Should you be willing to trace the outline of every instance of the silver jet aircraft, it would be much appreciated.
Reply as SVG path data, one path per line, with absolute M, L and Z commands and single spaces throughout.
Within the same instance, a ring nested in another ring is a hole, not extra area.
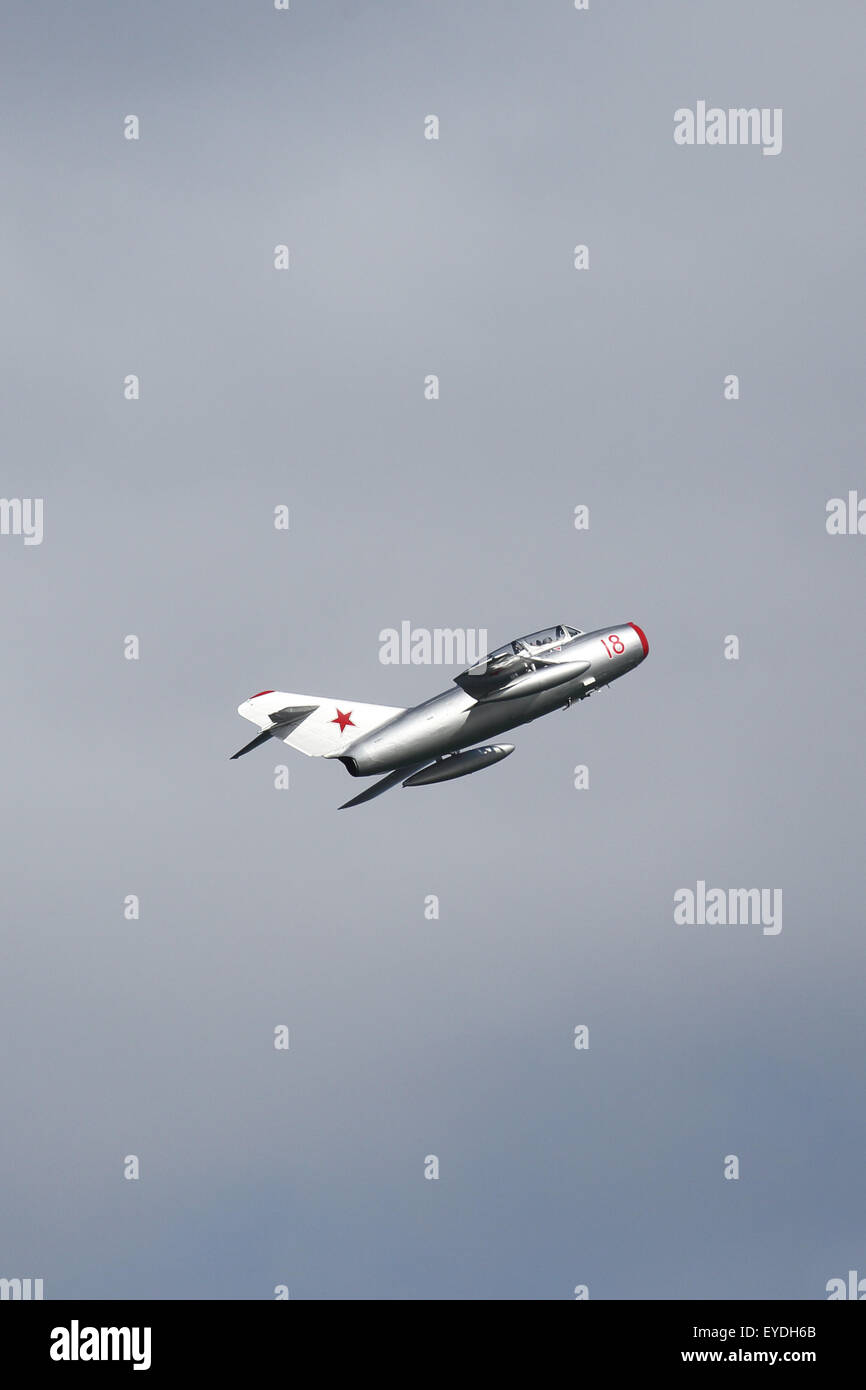
M 490 740 L 507 731 L 589 696 L 639 665 L 648 653 L 648 640 L 639 625 L 627 623 L 586 633 L 567 625 L 558 625 L 521 637 L 489 653 L 483 660 L 455 677 L 453 687 L 414 707 L 407 709 L 269 690 L 252 695 L 237 711 L 262 731 L 233 757 L 237 758 L 274 737 L 308 755 L 340 760 L 353 777 L 387 774 L 339 808 L 360 805 L 399 783 L 413 788 L 467 775 L 501 760 L 514 751 L 514 745 L 485 742 L 473 748 L 477 740 Z

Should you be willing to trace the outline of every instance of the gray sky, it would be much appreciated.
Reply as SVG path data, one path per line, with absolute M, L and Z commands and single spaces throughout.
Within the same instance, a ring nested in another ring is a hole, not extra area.
M 5 18 L 3 496 L 44 498 L 44 543 L 0 536 L 5 702 L 0 1276 L 44 1277 L 46 1297 L 269 1298 L 281 1283 L 298 1299 L 569 1298 L 580 1283 L 596 1298 L 822 1298 L 827 1280 L 866 1265 L 863 1205 L 864 538 L 826 535 L 826 500 L 865 486 L 862 430 L 862 7 L 781 3 L 510 3 L 265 3 L 98 3 L 20 7 Z M 401 624 L 486 627 L 492 646 L 550 622 L 642 624 L 650 659 L 609 693 L 515 733 L 515 756 L 483 777 L 388 796 L 340 816 L 337 805 L 360 788 L 338 766 L 277 749 L 227 761 L 253 733 L 234 711 L 249 693 L 269 687 L 407 706 L 448 686 L 457 669 L 381 665 L 378 634 Z M 675 146 L 672 113 L 699 101 L 784 109 L 784 150 Z M 784 890 L 784 929 L 674 925 L 673 892 L 696 883 Z M 276 243 L 291 246 L 291 271 L 271 268 Z M 141 376 L 141 400 L 122 399 L 126 374 Z M 572 269 L 574 244 L 590 246 L 590 270 Z M 278 502 L 292 509 L 288 534 L 271 525 Z M 124 1155 L 139 1155 L 140 1181 L 123 1180 Z M 290 790 L 273 789 L 275 763 L 289 764 Z M 441 400 L 424 401 L 426 374 L 440 375 Z M 141 660 L 123 660 L 127 633 L 140 636 Z M 128 893 L 141 896 L 140 921 L 123 920 Z M 577 503 L 591 507 L 589 532 L 572 527 Z M 722 399 L 726 374 L 740 376 L 740 400 Z M 126 114 L 139 115 L 141 140 L 122 138 Z M 279 1023 L 292 1030 L 288 1054 L 272 1048 Z M 725 635 L 739 635 L 740 661 L 723 659 Z M 740 1157 L 740 1180 L 723 1180 L 725 1155 Z M 424 920 L 425 895 L 440 896 L 440 920 Z M 575 1025 L 589 1025 L 589 1051 L 573 1049 Z M 422 138 L 429 113 L 441 119 L 439 142 Z M 424 1180 L 425 1155 L 439 1156 L 440 1180 Z M 578 763 L 590 767 L 590 790 L 572 787 Z

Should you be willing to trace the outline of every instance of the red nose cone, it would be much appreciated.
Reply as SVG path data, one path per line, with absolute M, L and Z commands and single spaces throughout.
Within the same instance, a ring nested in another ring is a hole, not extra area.
M 648 641 L 645 634 L 641 628 L 634 623 L 629 624 L 637 634 L 640 639 L 644 656 L 646 656 L 649 650 Z

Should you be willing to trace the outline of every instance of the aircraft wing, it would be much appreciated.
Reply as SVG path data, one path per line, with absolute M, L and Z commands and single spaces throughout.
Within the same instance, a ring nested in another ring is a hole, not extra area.
M 409 777 L 423 768 L 428 760 L 397 769 L 373 784 L 347 802 L 342 804 L 338 809 L 347 809 L 364 803 L 380 795 L 404 781 Z

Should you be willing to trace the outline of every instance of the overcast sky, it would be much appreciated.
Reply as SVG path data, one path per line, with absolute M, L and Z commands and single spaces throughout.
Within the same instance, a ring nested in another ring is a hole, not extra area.
M 5 696 L 0 1277 L 43 1277 L 46 1298 L 242 1298 L 389 1299 L 569 1299 L 584 1284 L 592 1298 L 824 1298 L 827 1280 L 865 1267 L 863 1067 L 864 537 L 827 535 L 826 501 L 866 487 L 863 465 L 863 10 L 852 3 L 602 3 L 581 14 L 566 0 L 347 3 L 91 2 L 14 7 L 5 20 L 3 497 L 45 499 L 43 544 L 0 535 Z M 229 762 L 254 731 L 234 711 L 249 694 L 269 687 L 403 707 L 448 687 L 458 667 L 382 665 L 378 634 L 402 623 L 487 629 L 492 647 L 548 623 L 642 625 L 650 658 L 609 692 L 515 732 L 516 753 L 481 777 L 405 791 L 338 815 L 337 805 L 361 788 L 339 767 L 271 746 Z M 675 145 L 674 111 L 697 103 L 783 109 L 783 150 Z M 673 893 L 697 884 L 783 891 L 783 929 L 675 924 Z M 290 271 L 273 269 L 275 245 L 290 246 Z M 589 269 L 573 269 L 574 245 L 589 246 Z M 290 507 L 289 531 L 273 528 L 276 505 Z

